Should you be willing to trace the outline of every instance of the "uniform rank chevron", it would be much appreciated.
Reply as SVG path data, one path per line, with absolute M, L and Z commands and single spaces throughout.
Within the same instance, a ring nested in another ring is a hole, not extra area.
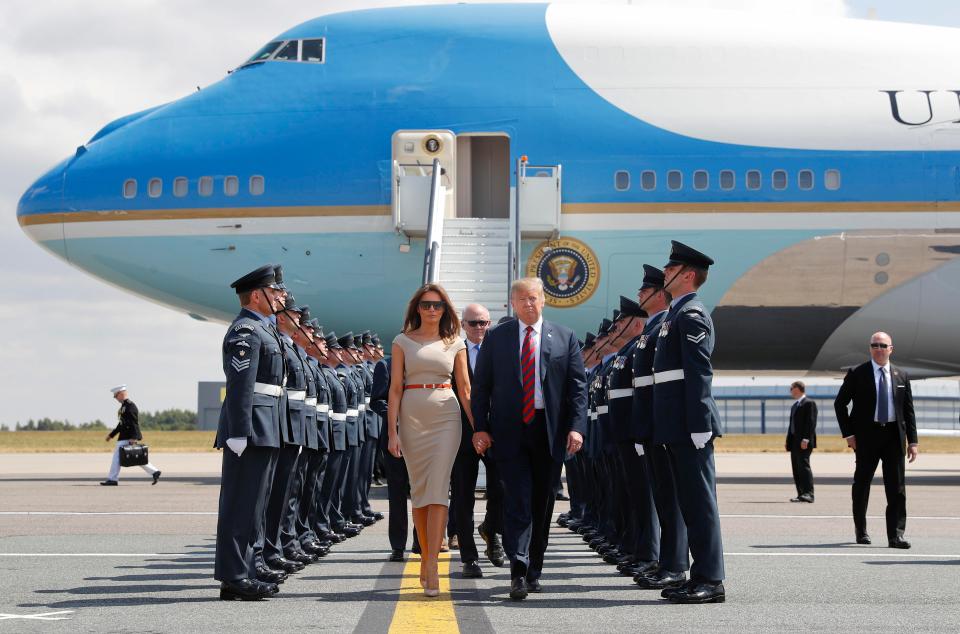
M 249 368 L 251 361 L 250 359 L 243 360 L 237 357 L 232 357 L 231 362 L 232 367 L 238 372 L 241 372 Z
M 695 336 L 691 334 L 686 335 L 688 340 L 694 343 L 700 343 L 706 336 L 706 332 L 701 332 L 700 334 Z

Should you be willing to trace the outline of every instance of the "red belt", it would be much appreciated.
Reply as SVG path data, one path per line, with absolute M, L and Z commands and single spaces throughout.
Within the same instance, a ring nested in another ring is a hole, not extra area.
M 451 389 L 453 384 L 447 383 L 443 383 L 441 384 L 410 384 L 404 385 L 404 390 L 415 389 Z

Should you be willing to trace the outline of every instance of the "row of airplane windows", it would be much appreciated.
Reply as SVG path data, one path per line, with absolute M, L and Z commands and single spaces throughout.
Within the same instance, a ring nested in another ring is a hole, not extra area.
M 214 194 L 214 176 L 202 176 L 197 181 L 196 188 L 198 196 L 207 197 Z M 239 194 L 240 186 L 239 176 L 225 176 L 222 183 L 223 195 L 232 197 Z M 249 176 L 248 185 L 249 195 L 258 196 L 265 192 L 265 178 L 260 175 Z M 147 195 L 151 198 L 160 198 L 163 194 L 164 184 L 162 178 L 150 178 L 147 184 Z M 178 198 L 187 196 L 189 192 L 189 180 L 185 177 L 175 177 L 173 181 L 173 195 Z M 138 179 L 131 178 L 124 181 L 122 190 L 123 198 L 134 199 L 138 193 Z
M 806 191 L 813 190 L 816 186 L 816 175 L 812 169 L 802 169 L 796 172 L 796 188 Z M 769 178 L 770 187 L 777 191 L 787 190 L 790 186 L 790 178 L 787 170 L 777 169 L 771 171 Z M 747 190 L 755 191 L 764 188 L 764 174 L 759 170 L 747 170 L 743 177 L 743 182 Z M 731 191 L 737 187 L 737 173 L 732 170 L 720 170 L 717 176 L 717 184 L 720 190 Z M 822 179 L 823 187 L 832 192 L 841 188 L 841 172 L 836 169 L 828 169 L 823 172 Z M 711 189 L 711 174 L 706 170 L 695 170 L 692 174 L 692 185 L 694 190 L 705 191 Z M 671 191 L 678 191 L 684 189 L 684 174 L 679 170 L 667 170 L 666 175 L 666 188 Z M 644 191 L 655 191 L 658 186 L 658 173 L 652 170 L 640 171 L 640 188 Z M 628 191 L 631 187 L 631 175 L 626 169 L 614 172 L 614 186 L 617 191 Z

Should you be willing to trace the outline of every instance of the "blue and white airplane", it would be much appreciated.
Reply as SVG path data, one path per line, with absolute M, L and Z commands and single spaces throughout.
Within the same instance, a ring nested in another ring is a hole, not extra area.
M 473 217 L 518 217 L 524 229 L 520 255 L 523 268 L 542 275 L 551 297 L 546 316 L 586 333 L 617 306 L 619 295 L 634 296 L 645 263 L 663 264 L 672 238 L 693 245 L 717 260 L 702 294 L 718 327 L 717 368 L 834 371 L 863 359 L 870 332 L 892 332 L 898 362 L 919 376 L 960 374 L 960 97 L 960 33 L 952 29 L 849 19 L 800 18 L 643 6 L 515 4 L 462 4 L 354 11 L 317 18 L 279 35 L 224 80 L 182 99 L 115 120 L 25 191 L 16 213 L 23 230 L 45 249 L 98 278 L 198 318 L 228 320 L 237 308 L 227 283 L 264 262 L 282 263 L 297 299 L 310 304 L 327 329 L 373 328 L 389 340 L 423 271 L 422 208 L 404 207 L 400 185 L 440 157 L 450 202 L 444 212 L 466 227 Z

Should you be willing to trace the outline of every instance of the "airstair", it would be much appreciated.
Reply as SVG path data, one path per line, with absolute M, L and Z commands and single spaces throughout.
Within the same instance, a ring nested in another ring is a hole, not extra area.
M 510 235 L 510 219 L 458 218 L 446 218 L 443 224 L 443 247 L 440 257 L 438 278 L 460 313 L 467 304 L 478 303 L 487 307 L 494 324 L 507 313 L 508 290 L 510 283 L 509 251 Z

